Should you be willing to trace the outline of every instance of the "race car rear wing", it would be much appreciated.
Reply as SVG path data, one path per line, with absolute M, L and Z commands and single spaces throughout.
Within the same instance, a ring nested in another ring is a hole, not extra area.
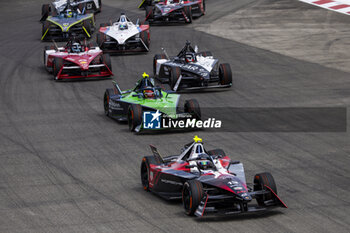
M 164 163 L 164 161 L 162 157 L 159 153 L 156 147 L 152 145 L 150 145 L 150 147 L 157 163 L 160 164 Z

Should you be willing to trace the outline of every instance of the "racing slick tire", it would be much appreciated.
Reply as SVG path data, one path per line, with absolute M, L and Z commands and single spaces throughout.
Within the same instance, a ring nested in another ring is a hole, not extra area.
M 220 84 L 223 85 L 227 85 L 232 84 L 232 73 L 230 65 L 226 63 L 222 63 L 224 64 L 220 64 L 219 69 L 219 76 Z
M 102 54 L 101 57 L 101 63 L 104 63 L 112 73 L 111 59 L 109 54 Z M 103 69 L 107 70 L 106 68 Z
M 270 187 L 273 192 L 277 195 L 277 187 L 273 177 L 270 173 L 266 172 L 264 173 L 260 173 L 255 175 L 254 178 L 254 191 L 266 190 L 270 190 L 265 187 L 266 186 Z M 256 195 L 256 199 L 257 203 L 261 206 L 264 206 L 264 201 L 273 200 L 275 199 L 275 196 L 270 192 L 267 194 Z
M 186 23 L 190 24 L 188 23 L 192 23 L 192 11 L 191 6 L 185 6 L 184 9 L 184 13 L 186 16 L 187 17 L 186 22 Z
M 83 21 L 83 26 L 86 30 L 88 32 L 89 36 L 87 35 L 85 36 L 90 37 L 91 37 L 92 27 L 90 20 L 91 19 L 88 19 Z
M 179 67 L 172 67 L 169 79 L 169 84 L 172 90 L 174 90 L 174 88 L 178 80 L 181 75 L 181 68 Z
M 63 59 L 55 57 L 53 63 L 53 72 L 54 80 L 57 80 L 57 76 L 62 68 L 64 64 L 63 61 Z
M 154 156 L 146 156 L 142 159 L 141 168 L 141 181 L 143 188 L 145 191 L 149 191 L 149 176 L 150 164 L 157 164 L 155 159 Z
M 135 128 L 142 123 L 142 115 L 143 111 L 141 105 L 136 104 L 132 104 L 129 106 L 128 113 L 128 120 L 129 130 L 131 131 L 135 131 Z
M 49 30 L 51 23 L 47 21 L 45 21 L 44 23 L 43 21 L 42 28 L 42 36 L 44 36 L 44 35 L 47 31 L 48 30 Z M 47 37 L 47 33 L 45 36 L 46 37 L 41 39 L 43 40 L 47 40 L 45 38 Z
M 226 156 L 225 152 L 221 149 L 216 149 L 208 151 L 208 155 L 215 155 L 219 157 L 221 157 L 221 158 Z
M 201 7 L 202 15 L 205 15 L 206 7 L 205 0 L 202 0 L 202 6 Z
M 107 27 L 112 25 L 109 23 L 102 23 L 101 22 L 100 27 Z
M 99 32 L 99 33 L 96 34 L 96 42 L 98 46 L 102 49 L 103 47 L 104 42 L 106 41 L 106 37 L 104 33 Z
M 146 31 L 142 31 L 140 34 L 140 36 L 142 40 L 149 50 L 150 43 L 149 34 L 147 31 Z M 149 51 L 146 49 L 145 47 L 145 51 Z
M 49 50 L 55 50 L 55 46 L 51 45 L 52 46 L 46 46 L 44 47 L 43 58 L 44 63 L 45 67 L 47 66 L 46 61 L 47 63 L 46 58 L 46 51 Z
M 97 42 L 92 41 L 90 42 L 89 42 L 87 46 L 89 50 L 90 49 L 93 49 L 99 46 L 95 43 Z
M 166 59 L 166 56 L 163 54 L 156 54 L 153 59 L 153 72 L 154 76 L 156 76 L 157 62 L 157 60 L 162 59 Z
M 147 6 L 146 9 L 146 17 L 145 21 L 149 20 L 150 19 L 154 19 L 154 7 L 152 6 Z
M 197 180 L 189 180 L 184 184 L 182 194 L 182 200 L 186 215 L 193 216 L 201 201 L 203 197 L 204 193 L 202 183 Z
M 100 8 L 96 11 L 100 13 L 102 10 L 102 0 L 98 0 L 99 7 Z
M 204 57 L 213 56 L 211 52 L 209 51 L 206 51 L 198 53 Z
M 202 119 L 201 118 L 201 112 L 199 104 L 197 100 L 195 99 L 189 99 L 191 100 L 186 100 L 184 105 L 184 109 L 185 113 L 188 113 L 192 115 L 192 117 L 198 120 Z
M 85 10 L 84 14 L 85 13 L 86 14 L 93 13 L 93 10 L 89 9 L 87 9 L 87 4 L 85 3 L 80 3 L 79 5 L 78 3 L 78 8 L 80 12 L 83 12 L 84 8 Z
M 109 113 L 109 106 L 110 96 L 114 94 L 114 93 L 113 89 L 109 88 L 110 89 L 106 89 L 104 96 L 104 112 L 106 116 L 107 116 L 111 115 Z
M 42 12 L 41 16 L 42 14 L 42 19 L 44 20 L 49 16 L 50 12 L 50 4 L 43 4 L 42 7 Z

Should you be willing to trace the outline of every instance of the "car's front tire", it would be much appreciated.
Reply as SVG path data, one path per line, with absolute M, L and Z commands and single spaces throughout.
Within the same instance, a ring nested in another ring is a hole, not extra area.
M 222 64 L 220 64 L 219 69 L 219 76 L 220 84 L 223 85 L 228 85 L 232 84 L 232 73 L 230 65 L 226 63 Z
M 110 89 L 106 89 L 104 96 L 104 112 L 106 116 L 110 116 L 109 107 L 110 98 L 114 93 L 113 89 L 109 88 Z
M 64 64 L 62 59 L 60 58 L 55 57 L 53 63 L 53 72 L 54 80 L 55 80 L 59 79 L 57 77 Z
M 185 113 L 188 113 L 192 115 L 192 117 L 198 120 L 202 119 L 201 118 L 201 112 L 199 104 L 197 100 L 195 99 L 189 99 L 191 100 L 186 100 L 184 105 L 184 109 Z
M 142 124 L 142 119 L 143 111 L 141 105 L 137 104 L 132 104 L 129 106 L 128 113 L 128 120 L 129 130 L 131 131 L 135 131 L 136 127 L 141 124 Z
M 277 195 L 277 187 L 273 177 L 270 173 L 266 172 L 264 173 L 260 173 L 255 175 L 254 178 L 254 191 L 266 190 L 270 191 L 269 190 L 266 186 L 270 187 L 273 192 Z M 270 192 L 271 193 L 256 195 L 256 199 L 259 205 L 264 206 L 264 202 L 267 201 L 275 199 L 275 196 Z
M 177 82 L 181 75 L 181 68 L 179 67 L 173 67 L 172 66 L 171 71 L 169 79 L 169 84 L 172 90 L 174 90 L 175 87 Z
M 201 201 L 203 197 L 204 193 L 202 183 L 197 180 L 189 180 L 184 184 L 182 194 L 182 200 L 186 215 L 193 216 Z

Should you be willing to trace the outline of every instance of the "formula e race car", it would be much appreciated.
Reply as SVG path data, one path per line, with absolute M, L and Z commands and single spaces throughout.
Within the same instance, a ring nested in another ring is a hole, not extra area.
M 80 41 L 75 38 L 71 38 L 68 42 L 65 47 L 57 47 L 57 45 L 51 46 L 46 46 L 44 52 L 44 64 L 47 70 L 52 73 L 55 80 L 68 79 L 85 78 L 89 78 L 108 77 L 113 75 L 112 70 L 110 56 L 107 54 L 103 54 L 99 47 L 95 46 L 91 43 L 87 45 L 85 42 L 84 46 Z
M 147 10 L 148 7 L 153 7 L 157 4 L 171 5 L 172 4 L 182 4 L 182 5 L 186 4 L 191 7 L 192 17 L 194 18 L 199 17 L 205 14 L 205 0 L 159 0 L 144 0 L 140 3 L 139 8 L 143 7 Z M 151 9 L 153 8 L 149 8 L 149 10 Z
M 141 181 L 144 189 L 152 192 L 167 200 L 176 199 L 182 199 L 186 215 L 195 215 L 199 217 L 210 213 L 235 214 L 262 211 L 275 207 L 282 207 L 287 208 L 283 201 L 277 196 L 277 188 L 273 176 L 267 172 L 256 174 L 254 177 L 254 184 L 250 187 L 246 182 L 244 168 L 242 163 L 238 161 L 231 161 L 229 157 L 225 155 L 224 151 L 220 149 L 210 150 L 208 151 L 203 148 L 202 139 L 195 136 L 194 141 L 184 146 L 181 151 L 180 155 L 162 157 L 154 146 L 150 145 L 154 156 L 147 156 L 143 157 L 141 165 Z M 256 204 L 252 200 L 256 199 Z
M 93 32 L 95 27 L 95 23 L 94 14 L 86 12 L 86 8 L 81 3 L 79 8 L 76 8 L 69 4 L 69 1 L 65 8 L 62 12 L 58 14 L 54 13 L 46 18 L 42 25 L 42 36 L 41 40 L 45 41 L 54 39 L 55 40 L 68 40 L 72 34 L 78 35 L 80 37 L 90 38 Z
M 205 5 L 204 0 L 193 0 L 185 1 L 163 0 L 165 1 L 160 1 L 154 5 L 155 6 L 150 5 L 146 7 L 146 20 L 151 23 L 178 23 L 182 22 L 187 23 L 192 23 L 193 17 L 198 17 L 205 14 Z
M 198 48 L 196 45 L 194 50 L 188 41 L 187 41 L 185 46 L 176 57 L 171 57 L 168 56 L 165 50 L 163 50 L 164 54 L 158 54 L 154 56 L 153 65 L 154 76 L 163 83 L 169 83 L 171 89 L 175 91 L 183 89 L 191 90 L 198 89 L 224 87 L 232 87 L 232 72 L 229 64 L 226 63 L 220 64 L 217 58 L 216 60 L 209 51 L 203 52 L 198 52 Z
M 156 87 L 153 80 L 144 72 L 143 78 L 138 81 L 135 88 L 122 92 L 116 82 L 113 82 L 114 86 L 110 89 L 106 89 L 104 96 L 104 110 L 106 115 L 119 121 L 127 121 L 129 126 L 130 131 L 140 132 L 143 129 L 153 129 L 157 130 L 166 128 L 159 119 L 177 120 L 182 119 L 190 119 L 200 120 L 201 116 L 201 112 L 197 100 L 193 99 L 185 101 L 184 107 L 184 111 L 180 112 L 178 105 L 180 95 L 170 93 L 163 91 L 160 87 Z
M 145 24 L 141 26 L 138 19 L 134 25 L 123 12 L 120 17 L 116 22 L 111 25 L 109 23 L 105 23 L 101 24 L 99 31 L 96 36 L 97 43 L 104 52 L 118 53 L 119 52 L 136 52 L 149 51 L 150 42 L 150 38 L 149 25 Z
M 67 6 L 67 4 L 70 4 L 73 8 L 85 7 L 87 12 L 92 13 L 96 13 L 101 12 L 102 4 L 101 0 L 53 0 L 55 1 L 50 4 L 43 4 L 42 7 L 42 16 L 41 21 L 45 20 L 48 16 L 53 14 L 57 14 L 57 15 L 63 12 Z

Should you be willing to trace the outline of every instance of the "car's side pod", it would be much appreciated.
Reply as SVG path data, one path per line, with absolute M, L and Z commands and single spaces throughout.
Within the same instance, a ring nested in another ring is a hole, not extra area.
M 276 197 L 275 201 L 276 199 L 277 205 L 278 203 L 281 207 L 288 208 L 287 206 L 278 196 L 269 186 L 265 185 L 265 187 L 271 191 L 271 193 Z

